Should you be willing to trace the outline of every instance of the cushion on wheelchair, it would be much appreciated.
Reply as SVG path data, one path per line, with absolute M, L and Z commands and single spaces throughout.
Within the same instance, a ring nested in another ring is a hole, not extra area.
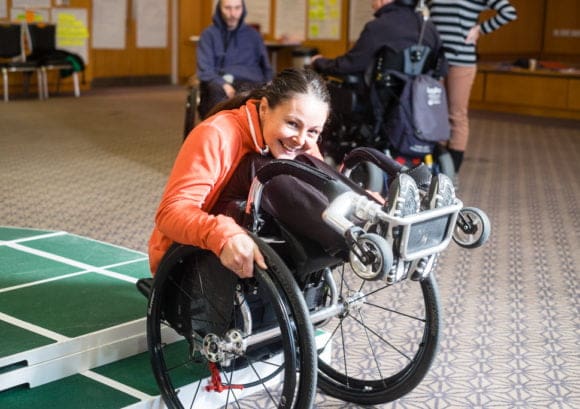
M 306 238 L 297 236 L 281 223 L 277 221 L 281 241 L 272 243 L 271 246 L 285 262 L 299 282 L 303 282 L 313 273 L 318 272 L 330 266 L 333 266 L 343 261 L 341 254 L 332 255 L 327 253 L 320 244 Z
M 238 279 L 231 271 L 225 268 L 214 254 L 208 251 L 199 250 L 183 259 L 181 263 L 176 264 L 172 267 L 171 276 L 171 294 L 167 293 L 164 299 L 163 312 L 163 318 L 170 323 L 171 327 L 179 333 L 187 337 L 194 331 L 202 336 L 211 333 L 222 335 L 229 329 L 233 308 L 234 289 Z
M 263 211 L 260 216 L 262 220 L 262 224 L 259 234 L 280 256 L 287 264 L 290 269 L 299 280 L 306 277 L 313 272 L 319 271 L 326 267 L 339 261 L 339 258 L 329 255 L 324 251 L 320 244 L 308 239 L 300 237 L 293 233 L 282 223 Z M 232 201 L 222 209 L 224 214 L 233 218 L 241 225 L 247 225 L 245 210 L 246 201 Z

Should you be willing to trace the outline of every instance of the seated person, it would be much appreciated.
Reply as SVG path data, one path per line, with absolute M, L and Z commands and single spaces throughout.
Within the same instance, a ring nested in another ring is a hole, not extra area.
M 212 108 L 219 102 L 232 97 L 236 92 L 257 87 L 271 80 L 273 75 L 265 45 L 259 32 L 244 22 L 247 12 L 244 0 L 218 0 L 213 18 L 213 24 L 202 32 L 197 48 L 197 77 L 200 82 L 200 104 L 198 108 L 200 116 L 203 120 Z
M 411 46 L 417 44 L 420 40 L 422 27 L 425 23 L 421 44 L 430 47 L 434 56 L 438 56 L 442 49 L 442 42 L 435 26 L 430 20 L 423 22 L 422 16 L 415 11 L 417 0 L 373 0 L 371 5 L 375 18 L 367 23 L 353 47 L 343 55 L 333 59 L 325 58 L 321 55 L 317 55 L 312 58 L 312 68 L 321 74 L 340 76 L 352 75 L 359 76 L 361 85 L 365 85 L 363 79 L 368 69 L 372 67 L 378 51 L 386 47 L 395 54 Z M 363 93 L 365 88 L 357 88 L 358 92 Z
M 242 278 L 253 276 L 254 261 L 261 268 L 267 268 L 263 257 L 255 243 L 234 218 L 224 215 L 229 202 L 246 199 L 250 188 L 252 166 L 259 167 L 273 158 L 293 160 L 302 155 L 322 159 L 317 143 L 328 116 L 330 99 L 324 79 L 312 70 L 288 69 L 283 71 L 264 87 L 240 94 L 218 105 L 215 114 L 203 121 L 192 130 L 192 136 L 186 139 L 176 159 L 156 214 L 155 225 L 149 244 L 150 270 L 155 273 L 164 254 L 174 242 L 210 250 L 218 257 L 223 265 Z M 266 185 L 263 193 L 262 206 L 267 213 L 291 226 L 294 232 L 310 238 L 330 253 L 340 251 L 345 245 L 344 238 L 322 222 L 321 213 L 328 205 L 328 199 L 310 186 L 290 176 L 282 175 Z

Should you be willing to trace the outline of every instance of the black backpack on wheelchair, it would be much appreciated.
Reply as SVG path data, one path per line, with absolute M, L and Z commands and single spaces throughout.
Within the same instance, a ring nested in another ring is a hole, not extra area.
M 425 107 L 440 107 L 442 115 L 446 115 L 447 111 L 445 92 L 439 81 L 442 57 L 434 54 L 428 46 L 417 44 L 398 52 L 385 46 L 377 52 L 374 61 L 363 76 L 349 75 L 342 77 L 328 77 L 328 85 L 331 95 L 333 114 L 322 142 L 322 152 L 338 164 L 346 154 L 355 147 L 372 147 L 382 151 L 390 150 L 397 154 L 402 150 L 396 148 L 401 146 L 402 137 L 409 139 L 415 136 L 423 146 L 415 150 L 404 149 L 407 156 L 424 156 L 433 152 L 435 140 L 444 140 L 448 138 L 448 132 L 427 142 L 414 123 L 417 115 L 413 112 L 412 87 L 415 79 L 430 80 L 428 87 L 438 87 L 435 94 L 431 88 L 425 96 L 425 103 L 420 111 L 425 113 Z M 437 123 L 448 126 L 447 117 L 435 117 Z M 434 102 L 433 97 L 438 97 Z
M 377 55 L 369 89 L 371 105 L 373 112 L 375 134 L 385 136 L 392 151 L 404 157 L 422 157 L 433 153 L 437 142 L 448 140 L 450 132 L 446 93 L 444 86 L 440 81 L 440 58 L 433 56 L 428 46 L 416 45 L 408 48 L 399 53 L 394 53 L 388 49 L 381 49 Z M 391 66 L 403 66 L 402 72 Z M 402 62 L 396 61 L 402 57 Z
M 371 147 L 390 154 L 400 162 L 409 165 L 426 159 L 429 154 L 438 161 L 433 173 L 443 172 L 452 178 L 454 171 L 453 165 L 448 153 L 442 152 L 437 142 L 447 140 L 450 134 L 445 90 L 439 79 L 446 70 L 443 48 L 436 53 L 429 47 L 422 44 L 426 18 L 424 14 L 417 43 L 402 50 L 396 50 L 386 46 L 378 50 L 373 61 L 363 75 L 348 75 L 340 78 L 329 77 L 328 82 L 334 114 L 331 118 L 321 143 L 321 150 L 329 161 L 340 163 L 345 155 L 356 147 Z M 362 176 L 362 182 L 371 190 L 382 191 L 373 187 L 373 170 L 371 166 Z M 415 5 L 415 1 L 410 1 L 408 5 Z

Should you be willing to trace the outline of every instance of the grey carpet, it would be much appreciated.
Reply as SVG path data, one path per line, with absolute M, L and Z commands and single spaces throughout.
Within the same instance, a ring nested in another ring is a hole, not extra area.
M 459 196 L 467 206 L 476 206 L 486 211 L 492 223 L 492 235 L 486 246 L 469 252 L 453 244 L 441 258 L 437 272 L 444 308 L 444 334 L 437 360 L 421 385 L 402 399 L 382 407 L 389 408 L 580 408 L 580 332 L 578 266 L 580 259 L 580 220 L 578 212 L 580 185 L 580 122 L 473 112 L 471 125 L 472 137 L 460 179 Z M 0 225 L 64 230 L 144 252 L 161 192 L 181 141 L 185 89 L 171 87 L 95 90 L 77 98 L 54 98 L 47 101 L 17 100 L 0 106 L 0 169 L 3 181 L 0 196 Z M 352 408 L 359 407 L 318 395 L 319 408 Z

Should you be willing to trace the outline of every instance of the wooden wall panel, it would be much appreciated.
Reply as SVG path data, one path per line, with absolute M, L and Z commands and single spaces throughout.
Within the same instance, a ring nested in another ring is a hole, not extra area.
M 511 59 L 518 56 L 537 57 L 540 55 L 542 48 L 544 19 L 545 11 L 545 0 L 510 0 L 510 2 L 516 9 L 518 15 L 518 19 L 487 35 L 480 36 L 478 43 L 478 51 L 482 60 L 486 60 Z M 480 16 L 483 19 L 495 14 L 495 12 L 487 11 Z
M 485 81 L 485 75 L 481 73 L 477 73 L 475 78 L 470 97 L 470 100 L 475 101 L 483 101 L 484 97 Z
M 191 0 L 181 0 L 179 6 L 179 13 L 178 20 L 179 24 L 178 37 L 179 66 L 178 71 L 178 75 L 180 83 L 186 82 L 188 77 L 192 74 L 195 68 L 195 49 L 189 38 L 193 35 L 198 35 L 202 26 L 202 18 L 200 6 L 202 2 Z
M 578 55 L 580 51 L 580 1 L 576 0 L 547 0 L 546 21 L 544 35 L 544 53 L 549 56 L 550 54 L 565 55 Z
M 580 111 L 580 79 L 573 79 L 569 81 L 568 108 Z
M 568 79 L 551 77 L 496 73 L 487 73 L 487 86 L 485 92 L 485 98 L 487 102 L 493 102 L 526 106 L 566 109 L 568 102 L 567 93 Z

